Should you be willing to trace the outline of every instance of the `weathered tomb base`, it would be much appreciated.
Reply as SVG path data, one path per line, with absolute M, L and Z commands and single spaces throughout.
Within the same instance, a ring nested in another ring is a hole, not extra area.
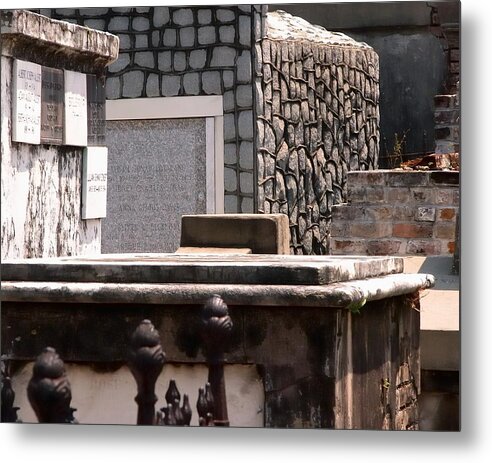
M 5 281 L 6 291 L 2 291 L 2 352 L 21 370 L 47 345 L 53 345 L 67 364 L 89 365 L 96 371 L 119 369 L 126 361 L 130 335 L 142 319 L 150 319 L 159 331 L 168 364 L 203 367 L 205 359 L 202 353 L 199 332 L 199 314 L 202 303 L 213 293 L 219 293 L 227 304 L 234 324 L 231 344 L 226 355 L 226 365 L 254 365 L 261 381 L 264 399 L 235 391 L 239 401 L 244 396 L 242 407 L 250 411 L 261 399 L 264 427 L 283 427 L 358 429 L 418 429 L 417 395 L 420 389 L 419 333 L 419 291 L 434 284 L 431 275 L 405 275 L 387 270 L 381 275 L 362 258 L 357 272 L 366 271 L 362 280 L 353 280 L 355 273 L 344 273 L 340 269 L 352 262 L 346 259 L 314 258 L 320 276 L 328 269 L 344 281 L 321 283 L 311 277 L 311 284 L 262 284 L 260 279 L 248 285 L 216 282 L 187 284 L 170 281 L 152 284 L 140 283 L 112 283 L 109 275 L 107 283 L 48 281 Z M 300 279 L 313 264 L 290 256 L 264 256 L 279 261 L 269 272 L 293 271 Z M 208 256 L 211 275 L 220 279 L 221 271 L 220 260 L 228 256 Z M 205 266 L 204 259 L 174 255 L 174 259 L 187 261 L 188 265 Z M 399 259 L 377 258 L 395 272 L 401 272 Z M 111 387 L 126 389 L 129 404 L 135 395 L 131 385 L 115 381 Z M 240 258 L 259 265 L 261 255 L 248 255 Z M 5 277 L 14 276 L 12 263 L 2 268 Z M 80 258 L 75 260 L 93 268 L 97 266 L 93 260 Z M 122 262 L 115 261 L 113 278 L 122 272 Z M 184 393 L 193 384 L 182 381 L 181 389 Z M 239 368 L 234 380 L 236 385 L 242 383 Z M 231 420 L 231 426 L 250 424 Z M 67 259 L 55 259 L 66 262 L 66 275 L 70 274 Z M 28 263 L 18 263 L 25 271 Z M 93 374 L 86 369 L 85 375 Z

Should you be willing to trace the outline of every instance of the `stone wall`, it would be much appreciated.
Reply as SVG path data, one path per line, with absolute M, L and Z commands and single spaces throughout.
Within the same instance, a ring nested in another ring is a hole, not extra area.
M 252 72 L 254 43 L 262 35 L 263 19 L 266 7 L 248 5 L 228 6 L 227 5 L 187 7 L 93 8 L 42 10 L 51 17 L 110 32 L 120 37 L 120 57 L 109 69 L 107 83 L 107 99 L 204 95 L 223 95 L 224 107 L 224 164 L 225 212 L 254 212 L 254 134 Z
M 381 171 L 375 172 L 354 172 L 348 174 L 348 203 L 332 207 L 332 221 L 330 233 L 330 253 L 336 255 L 346 254 L 351 255 L 443 255 L 452 256 L 455 250 L 456 238 L 456 222 L 459 204 L 459 171 L 429 171 L 425 172 L 405 171 Z
M 379 148 L 379 62 L 377 54 L 368 45 L 356 42 L 342 34 L 330 33 L 283 12 L 274 12 L 267 15 L 267 37 L 257 46 L 255 71 L 256 75 L 255 92 L 257 123 L 258 213 L 283 213 L 289 216 L 291 235 L 291 251 L 296 254 L 326 254 L 328 249 L 328 230 L 331 206 L 345 201 L 347 196 L 347 173 L 351 170 L 367 170 L 377 168 Z
M 100 252 L 101 219 L 81 220 L 82 147 L 52 145 L 48 144 L 30 144 L 12 141 L 13 69 L 15 58 L 38 64 L 85 73 L 103 74 L 106 65 L 116 58 L 118 49 L 117 38 L 112 35 L 61 23 L 30 12 L 19 10 L 3 10 L 1 14 L 2 40 L 1 73 L 1 214 L 2 218 L 1 233 L 1 255 L 2 259 L 90 254 Z

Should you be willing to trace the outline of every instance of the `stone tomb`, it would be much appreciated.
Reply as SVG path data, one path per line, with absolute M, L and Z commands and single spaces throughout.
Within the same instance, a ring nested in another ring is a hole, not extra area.
M 86 74 L 65 70 L 64 69 L 65 91 L 64 120 L 64 145 L 87 146 L 87 91 Z
M 41 143 L 61 145 L 63 141 L 63 110 L 64 88 L 64 74 L 62 70 L 42 66 L 42 73 L 41 113 Z
M 107 173 L 108 151 L 106 147 L 88 147 L 84 150 L 83 163 L 82 198 L 82 219 L 89 219 L 102 218 L 106 217 L 107 191 Z
M 42 75 L 41 66 L 37 64 L 20 60 L 14 60 L 13 71 L 13 102 L 12 125 L 12 141 L 34 144 L 40 144 L 41 92 L 41 79 Z
M 167 359 L 163 375 L 172 367 L 187 368 L 186 374 L 179 378 L 180 391 L 188 393 L 204 382 L 193 383 L 192 378 L 204 370 L 205 359 L 201 349 L 199 319 L 202 303 L 218 293 L 228 305 L 234 328 L 226 355 L 226 366 L 236 371 L 226 378 L 226 391 L 236 395 L 238 404 L 249 412 L 230 413 L 230 426 L 247 426 L 354 429 L 418 429 L 417 395 L 420 390 L 419 327 L 419 291 L 433 285 L 433 276 L 424 274 L 403 274 L 403 259 L 395 257 L 342 257 L 274 255 L 233 255 L 120 254 L 85 257 L 2 261 L 2 323 L 1 350 L 16 366 L 13 382 L 18 391 L 19 418 L 29 420 L 27 405 L 22 399 L 30 363 L 46 345 L 52 346 L 71 367 L 69 371 L 75 415 L 85 423 L 136 422 L 136 416 L 122 417 L 120 410 L 133 402 L 137 386 L 128 374 L 101 376 L 97 371 L 117 371 L 127 361 L 130 335 L 143 318 L 151 320 L 160 333 L 162 346 Z M 84 388 L 94 380 L 101 381 L 89 404 L 84 398 Z M 169 377 L 158 377 L 159 408 Z M 107 395 L 120 396 L 118 403 L 108 403 Z M 259 393 L 249 394 L 251 382 L 250 377 Z M 99 413 L 86 413 L 89 406 Z M 261 421 L 252 411 L 263 414 Z

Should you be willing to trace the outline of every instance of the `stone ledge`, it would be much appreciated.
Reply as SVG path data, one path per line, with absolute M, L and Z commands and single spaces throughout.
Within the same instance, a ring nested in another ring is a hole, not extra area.
M 407 294 L 432 287 L 434 283 L 434 276 L 427 274 L 398 274 L 381 277 L 320 286 L 288 285 L 175 284 L 144 284 L 37 282 L 20 282 L 2 281 L 1 302 L 24 302 L 88 303 L 93 304 L 116 303 L 147 304 L 177 304 L 181 305 L 202 304 L 214 294 L 219 294 L 228 305 L 255 306 L 349 308 L 354 306 L 361 307 L 367 302 Z
M 86 72 L 102 72 L 104 68 L 116 60 L 119 52 L 119 38 L 115 35 L 66 22 L 52 19 L 26 10 L 3 10 L 1 17 L 2 55 L 25 59 L 36 63 L 54 67 L 59 67 Z

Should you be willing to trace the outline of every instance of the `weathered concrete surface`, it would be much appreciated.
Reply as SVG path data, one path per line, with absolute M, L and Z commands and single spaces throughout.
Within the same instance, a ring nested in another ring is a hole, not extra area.
M 290 254 L 290 247 L 289 218 L 283 214 L 215 214 L 213 215 L 183 215 L 181 221 L 181 239 L 180 246 L 185 247 L 250 248 L 253 254 Z
M 1 10 L 2 55 L 24 59 L 36 63 L 59 68 L 62 61 L 65 68 L 82 72 L 89 72 L 100 74 L 104 72 L 105 67 L 117 59 L 119 50 L 119 38 L 114 35 L 63 21 L 54 20 L 44 16 L 25 10 Z
M 1 301 L 28 302 L 34 300 L 41 302 L 74 303 L 86 303 L 101 304 L 105 303 L 166 304 L 201 304 L 214 295 L 219 293 L 227 304 L 240 304 L 282 307 L 289 306 L 349 308 L 359 310 L 366 302 L 411 293 L 432 287 L 434 280 L 432 275 L 423 274 L 409 275 L 398 274 L 374 278 L 323 285 L 258 285 L 236 284 L 171 284 L 117 283 L 8 281 L 2 281 Z
M 300 256 L 251 254 L 247 255 L 227 255 L 123 254 L 107 255 L 67 258 L 4 260 L 1 265 L 3 281 L 47 281 L 125 283 L 185 283 L 198 284 L 202 283 L 263 285 L 267 284 L 288 285 L 322 285 L 345 281 L 377 277 L 402 272 L 404 259 L 396 257 L 320 257 L 304 258 Z

